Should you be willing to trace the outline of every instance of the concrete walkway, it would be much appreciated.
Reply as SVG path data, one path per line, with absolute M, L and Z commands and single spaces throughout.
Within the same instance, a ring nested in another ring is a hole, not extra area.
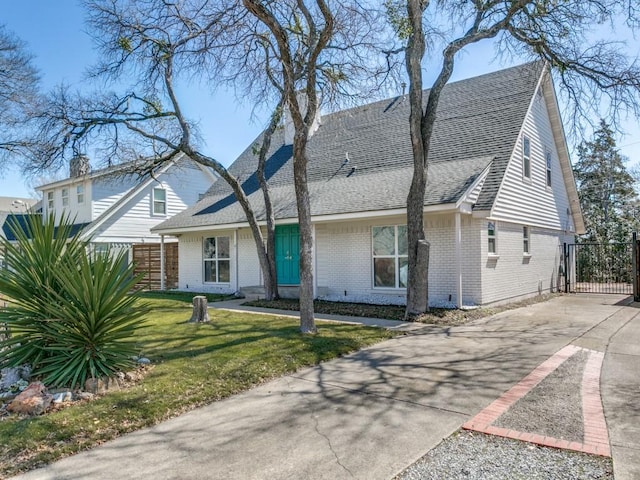
M 503 394 L 535 368 L 568 344 L 605 352 L 601 383 L 605 416 L 609 430 L 616 480 L 640 479 L 640 309 L 625 305 L 625 296 L 562 296 L 540 304 L 501 313 L 466 326 L 446 328 L 412 326 L 412 333 L 271 382 L 244 393 L 197 410 L 148 429 L 142 430 L 19 477 L 23 479 L 129 478 L 146 479 L 389 479 L 408 466 Z

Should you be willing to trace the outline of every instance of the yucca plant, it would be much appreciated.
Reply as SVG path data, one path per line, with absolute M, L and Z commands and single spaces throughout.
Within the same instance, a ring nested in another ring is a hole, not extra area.
M 47 385 L 72 387 L 83 384 L 86 379 L 111 375 L 132 365 L 131 357 L 136 351 L 132 338 L 135 330 L 141 326 L 141 317 L 146 311 L 145 307 L 136 302 L 136 295 L 129 293 L 138 279 L 133 275 L 132 266 L 126 264 L 126 254 L 112 255 L 108 252 L 88 255 L 88 243 L 81 240 L 78 234 L 72 235 L 72 226 L 68 218 L 63 218 L 57 228 L 51 215 L 43 221 L 34 215 L 28 219 L 25 231 L 13 225 L 16 244 L 5 242 L 7 269 L 0 271 L 0 293 L 10 298 L 10 306 L 0 312 L 0 321 L 6 324 L 11 336 L 0 343 L 3 353 L 0 364 L 4 366 L 16 366 L 27 363 L 32 365 L 34 375 L 40 376 Z

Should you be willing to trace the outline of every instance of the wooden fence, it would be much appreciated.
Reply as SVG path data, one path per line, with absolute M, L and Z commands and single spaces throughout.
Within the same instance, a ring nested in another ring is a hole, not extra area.
M 135 287 L 147 290 L 160 290 L 161 286 L 161 244 L 134 244 L 132 248 L 133 261 L 135 266 L 134 271 L 136 275 L 141 273 L 145 275 Z M 164 245 L 165 261 L 165 289 L 174 289 L 178 287 L 178 242 L 173 243 L 167 243 Z

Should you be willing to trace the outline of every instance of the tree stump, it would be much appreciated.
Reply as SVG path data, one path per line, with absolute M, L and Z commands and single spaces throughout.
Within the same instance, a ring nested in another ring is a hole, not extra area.
M 191 323 L 200 323 L 209 322 L 210 320 L 208 312 L 208 307 L 207 300 L 206 296 L 193 296 L 193 310 L 191 319 L 188 321 Z

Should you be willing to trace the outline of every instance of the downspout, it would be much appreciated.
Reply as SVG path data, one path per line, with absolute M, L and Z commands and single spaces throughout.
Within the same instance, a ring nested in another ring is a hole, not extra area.
M 235 266 L 235 293 L 239 293 L 239 263 L 238 265 L 239 254 L 238 249 L 239 251 L 238 242 L 238 228 L 236 228 L 234 232 L 234 245 L 235 245 L 234 249 L 235 261 L 234 260 Z
M 315 224 L 312 224 L 312 244 L 313 252 L 312 250 L 313 260 L 313 298 L 316 299 L 318 295 L 317 280 L 318 282 L 317 259 L 317 254 L 316 231 Z
M 461 228 L 461 214 L 459 210 L 456 210 L 455 215 L 455 241 L 454 239 L 455 248 L 456 286 L 456 306 L 461 309 L 462 306 L 462 252 L 461 245 L 462 241 Z
M 161 239 L 160 246 L 160 291 L 164 291 L 166 286 L 165 283 L 165 252 L 164 235 L 161 235 L 160 238 Z

